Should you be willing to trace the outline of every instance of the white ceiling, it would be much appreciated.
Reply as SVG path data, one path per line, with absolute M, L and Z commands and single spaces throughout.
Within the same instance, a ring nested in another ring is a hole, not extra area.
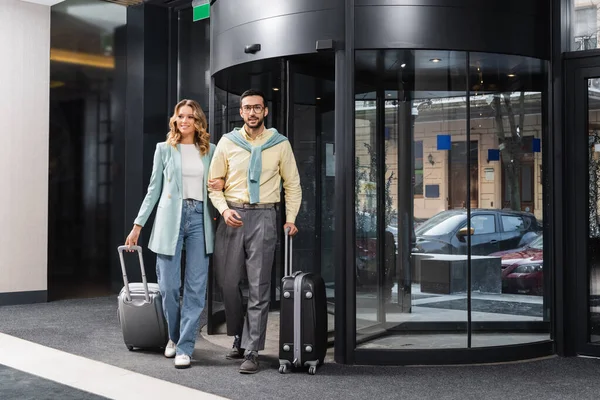
M 48 6 L 52 6 L 61 2 L 65 0 L 23 0 L 21 1 L 32 3 Z
M 103 30 L 107 33 L 112 33 L 115 28 L 126 24 L 126 7 L 121 5 L 107 2 L 99 2 L 96 0 L 78 0 L 76 1 L 66 1 L 57 6 L 53 7 L 52 11 L 67 14 L 93 25 Z

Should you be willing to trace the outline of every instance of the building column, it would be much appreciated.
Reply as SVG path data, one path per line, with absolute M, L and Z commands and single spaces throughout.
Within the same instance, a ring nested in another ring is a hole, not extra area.
M 49 127 L 50 6 L 60 1 L 40 1 L 3 0 L 0 5 L 0 53 L 6 55 L 0 65 L 0 80 L 2 88 L 0 99 L 0 129 L 4 139 L 0 151 L 0 180 L 2 187 L 0 198 L 0 253 L 2 257 L 0 264 L 0 305 L 46 302 L 47 296 L 48 191 Z

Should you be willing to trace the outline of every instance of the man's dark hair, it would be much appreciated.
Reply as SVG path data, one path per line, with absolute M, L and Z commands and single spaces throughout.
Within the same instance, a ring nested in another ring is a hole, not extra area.
M 258 96 L 262 97 L 263 101 L 263 106 L 267 107 L 266 99 L 264 94 L 262 91 L 253 89 L 248 89 L 250 90 L 247 90 L 241 95 L 240 100 L 240 107 L 242 104 L 242 102 L 245 97 L 254 96 Z

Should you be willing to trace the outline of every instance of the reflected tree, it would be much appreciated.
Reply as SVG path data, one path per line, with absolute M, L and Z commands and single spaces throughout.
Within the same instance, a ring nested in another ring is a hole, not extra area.
M 523 156 L 522 129 L 525 119 L 525 92 L 521 91 L 519 96 L 518 105 L 518 114 L 519 122 L 516 121 L 515 111 L 511 97 L 511 93 L 502 93 L 494 94 L 492 99 L 491 106 L 495 114 L 495 127 L 499 142 L 499 146 L 502 157 L 503 171 L 506 175 L 506 181 L 508 186 L 509 194 L 510 206 L 512 210 L 521 211 L 520 179 L 521 161 Z M 504 116 L 508 118 L 508 130 L 505 129 Z
M 573 36 L 572 46 L 574 51 L 578 51 L 589 50 L 598 48 L 598 34 L 600 30 L 597 27 L 599 18 L 598 11 L 600 1 L 596 0 L 588 0 L 584 2 L 576 1 L 574 5 L 572 2 Z
M 356 157 L 356 169 L 355 202 L 357 214 L 357 230 L 361 232 L 375 231 L 377 212 L 376 196 L 377 192 L 377 155 L 373 146 L 367 143 L 362 143 L 368 153 L 368 165 L 361 165 L 359 157 Z M 385 165 L 384 176 L 387 176 L 384 185 L 385 207 L 385 226 L 388 226 L 394 219 L 396 215 L 396 211 L 393 206 L 393 200 L 391 190 L 391 185 L 395 175 L 393 171 L 388 176 L 388 167 L 386 162 Z M 361 203 L 360 194 L 364 194 L 365 198 Z M 388 146 L 386 143 L 386 155 L 388 151 Z

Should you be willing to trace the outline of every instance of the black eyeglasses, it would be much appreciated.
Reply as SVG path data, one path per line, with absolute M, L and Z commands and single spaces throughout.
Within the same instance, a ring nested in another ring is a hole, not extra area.
M 241 107 L 243 112 L 243 113 L 247 114 L 251 112 L 251 110 L 254 110 L 255 113 L 259 114 L 263 112 L 264 108 L 264 106 L 260 105 L 245 105 Z

